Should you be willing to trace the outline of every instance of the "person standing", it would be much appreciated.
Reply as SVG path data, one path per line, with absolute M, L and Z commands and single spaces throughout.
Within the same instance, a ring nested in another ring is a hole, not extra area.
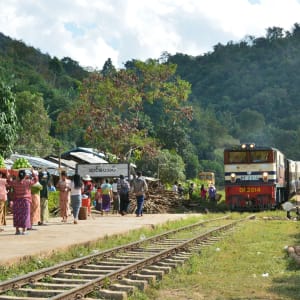
M 136 212 L 136 217 L 141 217 L 143 213 L 143 208 L 145 196 L 145 194 L 148 190 L 148 188 L 147 184 L 145 180 L 142 176 L 142 174 L 139 170 L 137 173 L 137 178 L 134 179 L 132 187 L 132 191 L 135 195 L 136 196 L 137 208 L 135 214 Z
M 123 215 L 127 214 L 128 212 L 129 202 L 130 204 L 129 195 L 130 185 L 128 181 L 124 178 L 124 175 L 120 175 L 117 187 L 119 196 L 120 198 L 120 214 Z
M 181 184 L 180 182 L 178 185 L 178 195 L 180 199 L 183 199 L 184 189 Z
M 200 194 L 201 200 L 205 201 L 207 196 L 207 191 L 204 186 L 204 184 L 202 184 L 200 190 Z
M 112 187 L 107 178 L 104 183 L 101 185 L 102 197 L 102 208 L 103 212 L 109 213 L 108 212 L 110 211 L 112 198 Z
M 38 222 L 38 225 L 45 225 L 45 221 L 46 223 L 48 220 L 49 211 L 48 208 L 48 190 L 49 192 L 48 186 L 50 182 L 50 176 L 49 172 L 44 171 L 39 173 L 39 181 L 42 186 L 42 188 L 40 192 L 40 222 Z
M 191 183 L 188 190 L 189 198 L 189 200 L 192 200 L 194 189 L 194 183 Z
M 7 192 L 7 179 L 4 174 L 0 171 L 0 226 L 6 225 L 6 210 Z M 4 230 L 3 228 L 0 228 L 0 232 Z
M 211 183 L 210 182 L 208 192 L 210 201 L 215 202 L 216 193 L 216 189 L 214 185 Z
M 60 214 L 62 218 L 62 222 L 67 222 L 67 220 L 69 213 L 70 195 L 71 185 L 71 181 L 67 178 L 67 174 L 66 171 L 62 171 L 61 174 L 61 178 L 57 184 L 57 186 L 56 186 L 60 193 L 59 194 L 59 200 L 60 210 Z
M 31 186 L 31 204 L 30 209 L 31 227 L 26 229 L 30 230 L 34 230 L 32 226 L 36 223 L 37 225 L 40 221 L 40 192 L 42 189 L 43 188 L 41 184 L 40 184 L 38 180 L 34 185 Z M 38 173 L 37 170 L 36 172 L 35 170 L 34 172 L 37 177 Z
M 178 191 L 178 183 L 179 182 L 175 181 L 173 187 L 172 186 L 172 191 L 177 193 Z
M 91 176 L 87 174 L 85 175 L 84 175 L 82 179 L 83 181 L 83 189 L 82 202 L 82 206 L 87 207 L 88 215 L 91 215 L 91 201 L 92 191 L 94 188 L 94 187 Z
M 118 180 L 115 178 L 113 181 L 112 186 L 113 202 L 113 213 L 117 213 L 118 214 L 120 210 L 120 199 L 118 191 Z
M 95 201 L 95 208 L 96 210 L 101 212 L 103 215 L 102 204 L 102 195 L 101 184 L 99 183 L 98 187 L 97 185 L 97 190 L 96 190 L 94 199 Z
M 32 170 L 33 177 L 31 178 L 28 177 L 25 170 L 20 170 L 18 174 L 18 179 L 12 179 L 8 180 L 8 185 L 13 188 L 14 192 L 13 209 L 13 225 L 16 229 L 16 235 L 23 235 L 27 234 L 26 229 L 31 227 L 30 216 L 31 191 L 31 186 L 37 182 L 38 178 Z M 23 228 L 21 233 L 20 228 Z
M 74 224 L 77 224 L 78 222 L 78 218 L 79 212 L 82 202 L 83 182 L 82 184 L 81 178 L 79 174 L 75 174 L 72 182 L 71 183 L 71 205 L 73 213 L 74 220 Z
M 91 199 L 91 193 L 94 187 L 92 182 L 92 178 L 87 174 L 88 175 L 84 175 L 82 179 L 83 179 L 83 189 L 84 189 L 83 193 L 87 196 L 88 196 L 89 199 Z

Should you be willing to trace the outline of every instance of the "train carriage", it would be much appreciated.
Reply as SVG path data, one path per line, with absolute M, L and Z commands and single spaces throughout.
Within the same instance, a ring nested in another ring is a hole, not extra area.
M 206 185 L 212 184 L 215 185 L 215 173 L 213 172 L 200 172 L 199 175 L 200 182 Z
M 258 210 L 273 209 L 280 206 L 280 204 L 288 200 L 297 190 L 299 181 L 300 163 L 286 159 L 285 155 L 277 149 L 270 147 L 257 147 L 253 144 L 244 144 L 239 146 L 230 148 L 224 150 L 225 191 L 226 204 L 232 210 L 244 211 L 247 210 Z

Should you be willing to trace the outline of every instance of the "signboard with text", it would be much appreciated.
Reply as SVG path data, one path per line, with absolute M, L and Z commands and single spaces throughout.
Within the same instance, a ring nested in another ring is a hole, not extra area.
M 129 177 L 129 164 L 117 164 L 101 163 L 97 163 L 95 164 L 77 164 L 77 171 L 80 176 L 89 175 L 92 177 L 100 177 L 104 178 L 113 177 L 119 177 L 120 175 L 124 175 L 124 177 Z

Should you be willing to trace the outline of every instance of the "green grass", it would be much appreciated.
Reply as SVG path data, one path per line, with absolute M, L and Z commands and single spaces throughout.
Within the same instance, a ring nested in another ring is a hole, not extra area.
M 136 293 L 129 299 L 133 300 L 160 299 L 166 300 L 183 299 L 220 299 L 300 299 L 300 266 L 296 265 L 294 261 L 289 258 L 284 247 L 288 245 L 300 245 L 300 223 L 286 220 L 263 220 L 262 216 L 278 216 L 285 218 L 285 212 L 281 211 L 265 212 L 257 214 L 258 219 L 241 225 L 233 234 L 213 245 L 203 249 L 200 255 L 194 254 L 185 266 L 179 268 L 147 291 L 146 294 Z
M 300 299 L 300 268 L 288 257 L 284 247 L 288 245 L 300 245 L 300 223 L 298 222 L 284 220 L 285 212 L 281 211 L 257 212 L 257 219 L 240 225 L 234 232 L 218 243 L 203 249 L 200 255 L 196 254 L 182 267 L 176 269 L 161 282 L 155 284 L 144 293 L 138 291 L 129 299 L 134 300 L 150 300 L 155 299 L 160 300 L 189 299 L 193 300 L 204 299 L 212 300 L 235 299 Z M 215 214 L 199 215 L 199 217 L 190 217 L 184 220 L 170 222 L 151 228 L 132 231 L 124 235 L 107 236 L 98 242 L 83 246 L 71 247 L 68 251 L 56 253 L 50 257 L 46 258 L 37 257 L 13 266 L 0 266 L 0 280 L 8 279 L 67 260 L 72 259 L 124 244 L 155 235 L 161 232 L 194 223 L 199 221 L 223 216 L 223 214 Z M 247 216 L 248 214 L 232 213 L 232 219 L 238 219 Z M 263 220 L 265 216 L 281 217 L 283 220 Z M 264 276 L 268 272 L 268 278 Z

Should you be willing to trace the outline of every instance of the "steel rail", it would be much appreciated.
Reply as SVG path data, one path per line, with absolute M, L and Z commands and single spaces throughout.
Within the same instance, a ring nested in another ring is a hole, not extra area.
M 191 239 L 185 240 L 167 240 L 165 245 L 169 249 L 162 249 L 160 253 L 156 253 L 150 250 L 151 256 L 134 261 L 127 266 L 121 266 L 116 270 L 114 270 L 102 275 L 93 275 L 98 277 L 90 280 L 86 283 L 84 283 L 77 287 L 71 286 L 71 288 L 50 298 L 51 299 L 81 299 L 86 295 L 94 291 L 100 290 L 108 284 L 108 283 L 122 279 L 123 277 L 130 276 L 136 272 L 138 272 L 145 267 L 156 263 L 181 251 L 187 251 L 191 244 L 199 244 L 200 241 L 206 240 L 218 231 L 223 231 L 232 227 L 239 222 L 244 221 L 250 218 L 251 216 L 244 219 L 237 220 L 226 225 L 221 226 L 217 228 L 201 234 Z M 143 254 L 143 249 L 140 248 L 141 245 L 148 242 L 157 242 L 170 235 L 175 234 L 181 231 L 192 229 L 199 226 L 216 221 L 229 218 L 229 216 L 228 216 L 200 222 L 163 233 L 143 240 L 118 247 L 95 254 L 89 255 L 83 258 L 76 259 L 69 262 L 28 274 L 18 278 L 1 283 L 0 288 L 4 289 L 2 293 L 9 290 L 15 290 L 27 284 L 32 285 L 38 280 L 42 279 L 46 276 L 56 275 L 68 271 L 73 275 L 72 270 L 80 275 L 80 269 L 76 270 L 76 268 L 87 265 L 96 260 L 102 259 L 106 259 L 114 257 L 121 252 L 139 249 Z M 171 244 L 176 242 L 178 242 L 177 246 Z M 125 253 L 126 256 L 130 255 L 130 251 L 129 253 Z M 104 262 L 97 262 L 100 264 Z
M 75 288 L 69 290 L 63 293 L 50 298 L 52 300 L 66 300 L 83 299 L 85 296 L 94 291 L 97 291 L 106 286 L 113 281 L 121 280 L 123 277 L 130 276 L 134 273 L 141 271 L 143 268 L 161 261 L 163 259 L 168 258 L 175 254 L 177 254 L 181 251 L 188 252 L 191 245 L 199 244 L 199 242 L 204 241 L 208 239 L 213 235 L 218 232 L 225 231 L 239 223 L 247 220 L 251 217 L 246 218 L 237 220 L 228 224 L 221 226 L 217 228 L 201 234 L 179 244 L 164 250 L 161 252 L 137 262 L 123 267 L 118 270 L 109 273 L 103 277 L 92 280 L 89 282 Z
M 46 277 L 52 276 L 58 273 L 62 273 L 70 269 L 75 269 L 83 265 L 86 265 L 96 260 L 103 258 L 112 257 L 121 252 L 130 250 L 138 248 L 143 244 L 149 242 L 154 242 L 163 239 L 167 236 L 175 234 L 179 232 L 189 230 L 196 227 L 201 226 L 205 224 L 220 220 L 227 219 L 231 216 L 226 215 L 225 216 L 208 220 L 198 222 L 194 224 L 189 225 L 172 230 L 139 241 L 116 247 L 96 253 L 88 255 L 84 257 L 78 258 L 65 262 L 27 274 L 11 279 L 4 281 L 0 283 L 0 293 L 3 293 L 12 289 L 17 289 L 24 285 L 31 284 Z

